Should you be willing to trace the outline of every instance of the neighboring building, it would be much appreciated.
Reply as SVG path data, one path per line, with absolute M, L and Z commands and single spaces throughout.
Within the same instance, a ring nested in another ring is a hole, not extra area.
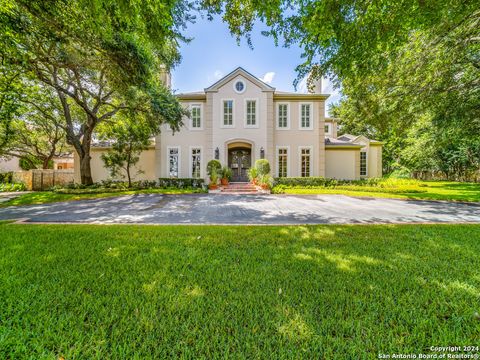
M 11 156 L 13 157 L 0 157 L 0 173 L 6 172 L 19 171 L 21 170 L 19 163 L 19 158 L 15 157 Z
M 74 169 L 74 158 L 72 153 L 67 153 L 53 158 L 53 169 L 56 170 L 70 170 Z
M 162 126 L 161 133 L 156 139 L 155 147 L 143 153 L 137 167 L 142 172 L 135 179 L 150 179 L 177 177 L 194 177 L 207 178 L 206 167 L 208 161 L 215 158 L 232 169 L 234 174 L 233 181 L 247 181 L 247 171 L 257 159 L 264 158 L 270 161 L 273 177 L 301 177 L 316 176 L 341 179 L 358 179 L 368 177 L 381 177 L 382 143 L 359 136 L 345 135 L 337 137 L 338 128 L 337 119 L 325 117 L 325 101 L 329 96 L 320 93 L 321 83 L 316 84 L 312 93 L 304 94 L 278 91 L 243 69 L 238 68 L 203 91 L 176 95 L 183 105 L 190 110 L 191 116 L 185 119 L 181 131 L 173 133 L 167 125 Z M 107 149 L 103 147 L 92 147 L 92 175 L 95 182 L 108 178 L 108 172 L 103 166 L 99 155 Z M 75 165 L 76 181 L 80 179 L 78 159 L 75 155 Z M 170 82 L 167 74 L 166 83 Z

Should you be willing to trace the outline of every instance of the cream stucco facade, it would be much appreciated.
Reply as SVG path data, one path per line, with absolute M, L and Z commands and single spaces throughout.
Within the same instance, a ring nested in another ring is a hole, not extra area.
M 362 177 L 381 177 L 381 143 L 364 138 L 346 139 L 337 138 L 338 127 L 337 119 L 325 117 L 325 101 L 329 96 L 315 92 L 306 94 L 282 92 L 277 90 L 241 68 L 238 68 L 203 91 L 176 95 L 178 99 L 190 112 L 190 117 L 185 117 L 180 131 L 175 133 L 167 126 L 162 126 L 161 133 L 156 137 L 154 147 L 143 153 L 138 166 L 145 172 L 137 175 L 137 179 L 152 179 L 174 177 L 184 178 L 197 177 L 206 178 L 206 164 L 212 159 L 218 159 L 222 164 L 230 167 L 234 173 L 234 181 L 246 181 L 246 171 L 260 158 L 265 158 L 270 162 L 273 176 L 288 176 L 292 177 L 317 176 L 344 179 L 358 179 Z M 100 156 L 105 149 L 92 150 L 92 175 L 95 182 L 109 178 L 109 173 L 103 166 Z M 79 178 L 78 162 L 76 157 L 75 175 Z M 322 86 L 317 83 L 316 91 Z

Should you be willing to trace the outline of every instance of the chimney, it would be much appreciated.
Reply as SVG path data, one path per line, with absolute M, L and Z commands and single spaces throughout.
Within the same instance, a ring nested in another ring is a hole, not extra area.
M 163 84 L 169 89 L 171 89 L 171 75 L 169 70 L 166 66 L 162 65 L 161 67 L 160 74 L 160 79 Z
M 311 74 L 308 76 L 307 83 L 308 92 L 311 94 L 321 94 L 322 92 L 322 80 L 321 76 L 317 79 L 312 78 L 312 74 Z

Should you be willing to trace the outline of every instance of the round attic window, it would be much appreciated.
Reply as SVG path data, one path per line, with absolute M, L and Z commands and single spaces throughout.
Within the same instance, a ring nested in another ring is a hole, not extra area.
M 243 93 L 245 90 L 245 83 L 241 80 L 237 80 L 234 84 L 234 90 L 238 93 Z

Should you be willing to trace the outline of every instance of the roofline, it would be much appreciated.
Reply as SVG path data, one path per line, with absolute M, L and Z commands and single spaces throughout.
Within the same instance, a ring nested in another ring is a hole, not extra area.
M 265 91 L 275 91 L 275 88 L 274 88 L 263 81 L 243 68 L 239 66 L 213 84 L 203 90 L 206 92 L 214 92 L 218 90 L 211 90 L 218 85 L 227 78 L 229 77 L 237 71 L 241 70 L 258 81 L 266 87 L 269 89 L 267 90 L 262 90 Z
M 364 147 L 365 146 L 359 145 L 355 145 L 337 144 L 339 145 L 331 144 L 325 144 L 325 149 L 336 150 L 345 150 L 349 149 L 351 150 L 360 149 Z
M 273 99 L 276 100 L 326 100 L 331 95 L 325 94 L 313 94 L 305 93 L 307 94 L 302 93 L 280 94 L 275 94 L 274 92 Z
M 190 94 L 186 93 L 188 94 L 179 94 L 175 95 L 178 99 L 183 100 L 206 100 L 206 94 Z

